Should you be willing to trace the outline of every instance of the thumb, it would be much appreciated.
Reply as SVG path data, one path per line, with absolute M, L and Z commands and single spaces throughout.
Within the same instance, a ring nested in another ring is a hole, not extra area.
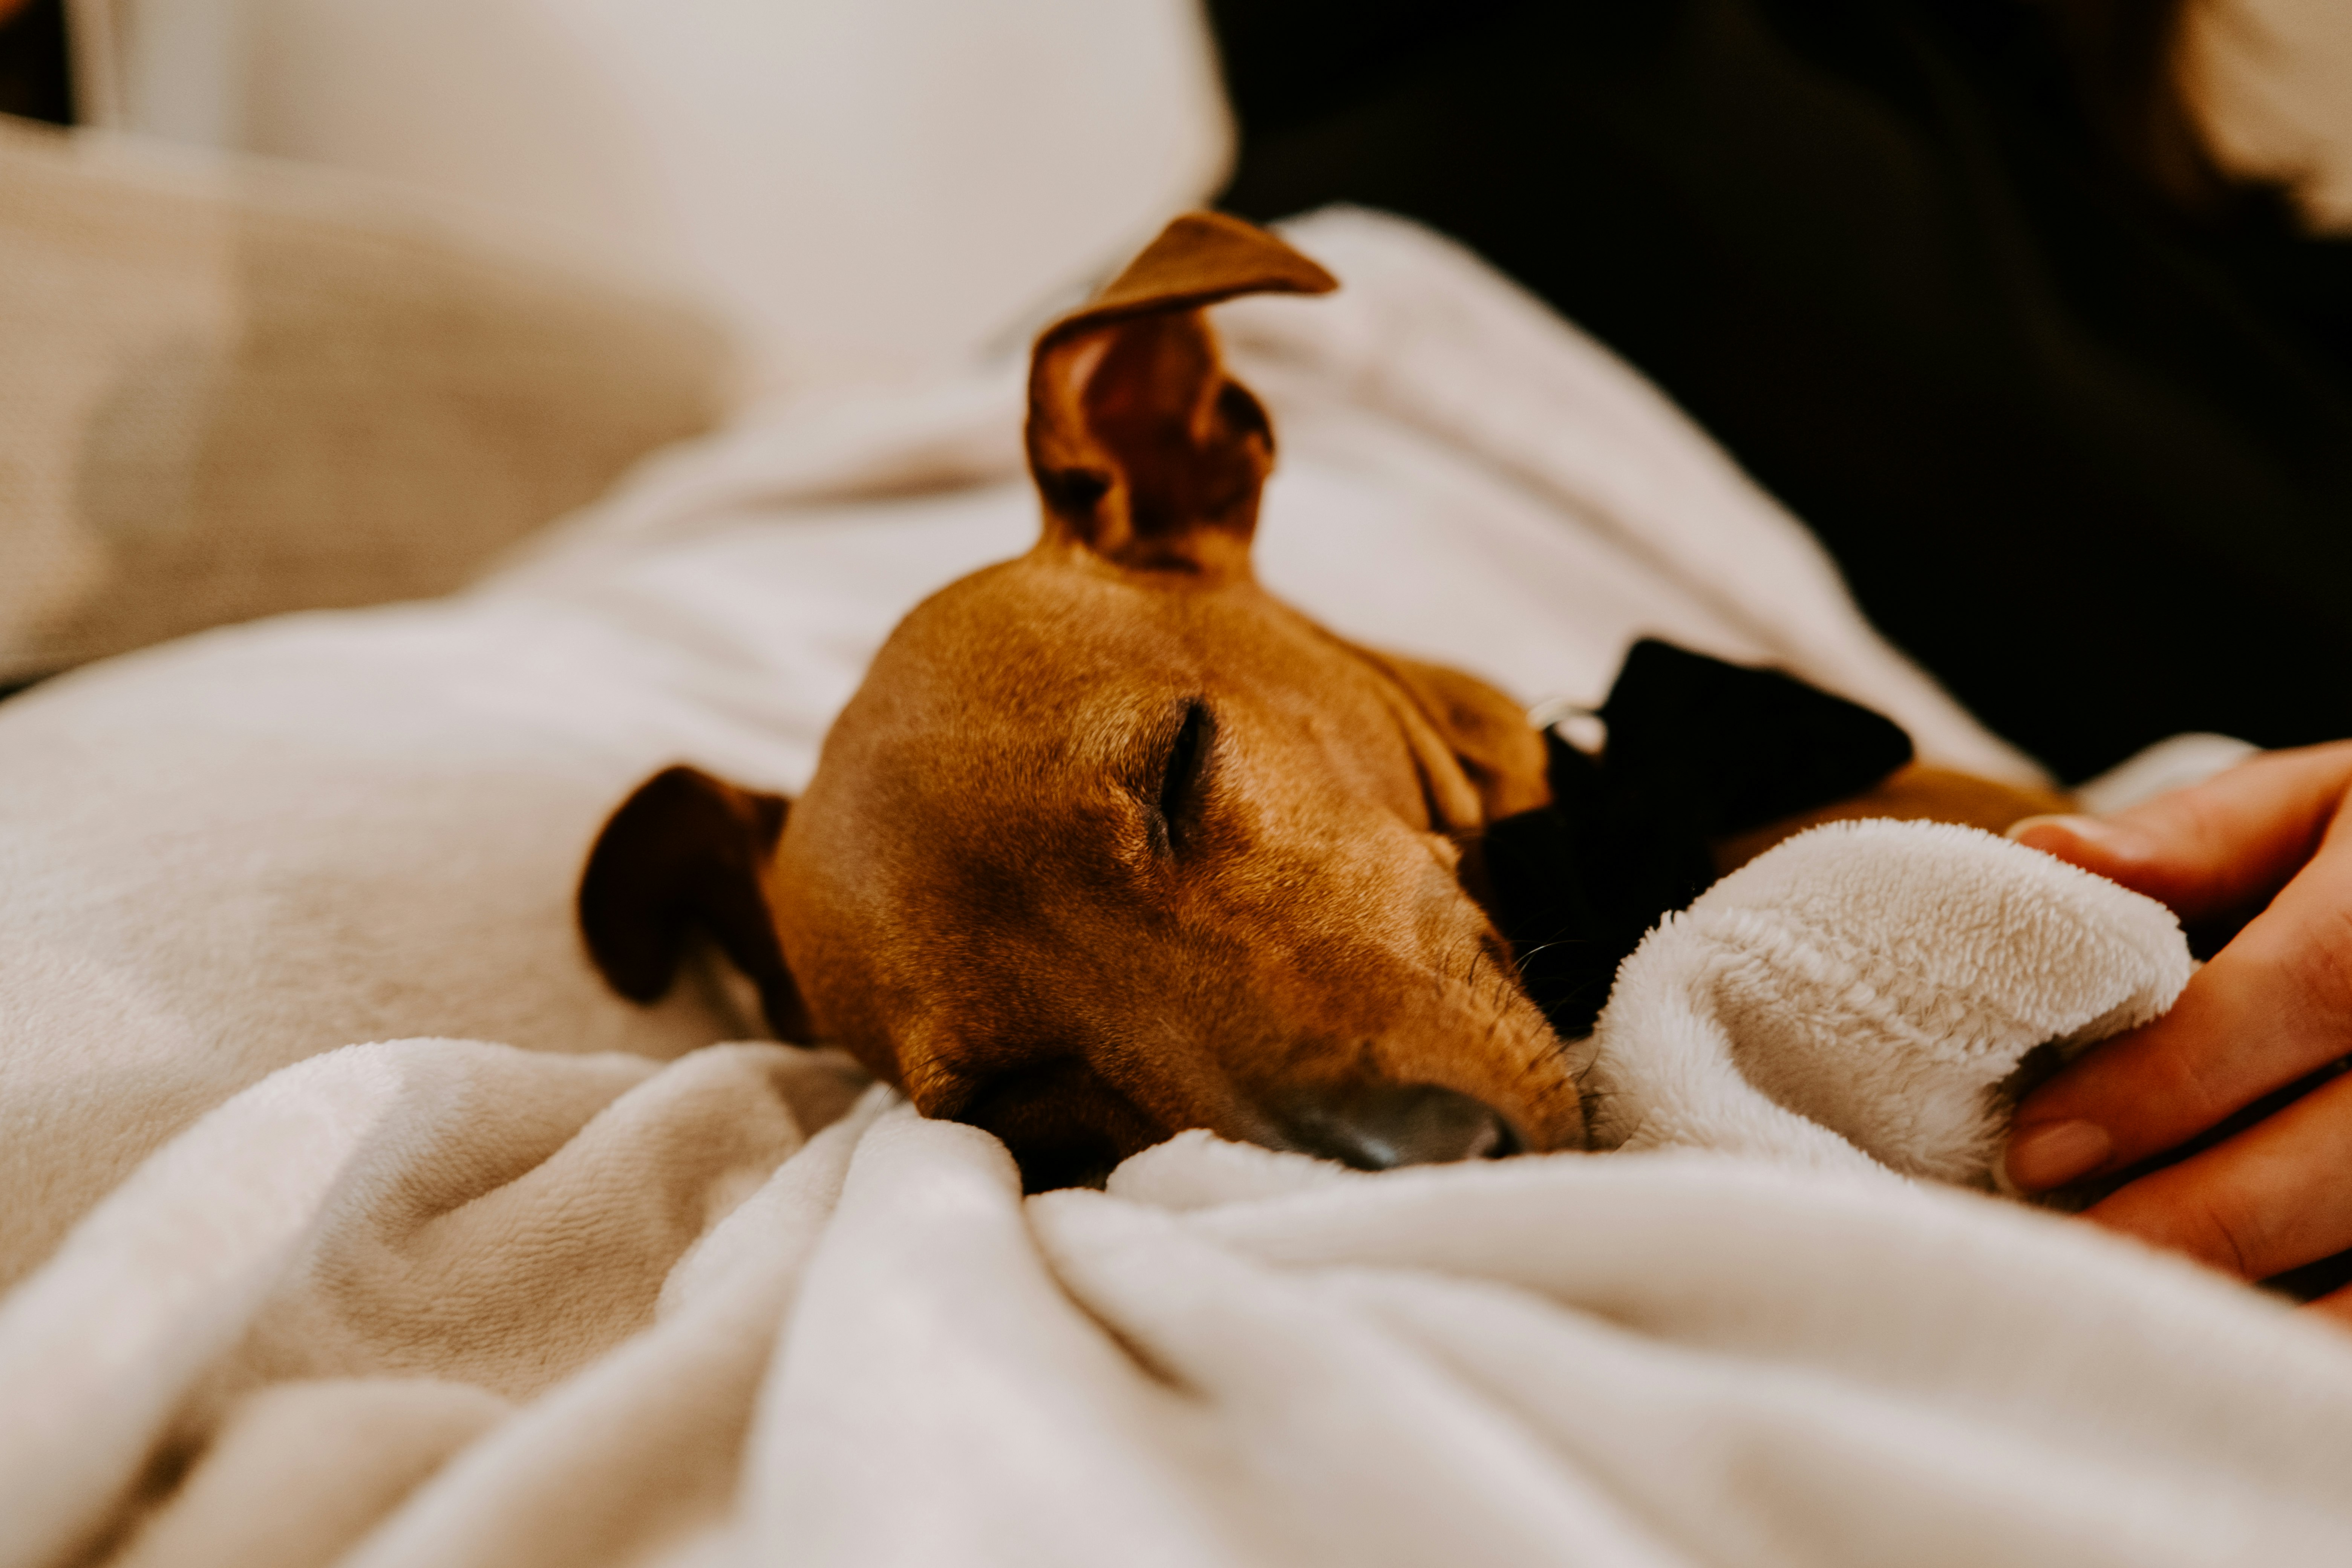
M 2109 816 L 2064 816 L 2028 817 L 2009 828 L 2010 838 L 2153 897 L 2191 921 L 2244 909 L 2273 895 L 2310 859 L 2352 784 L 2352 743 L 2340 743 L 2262 754 L 2199 784 L 2166 794 Z
M 2181 864 L 2182 855 L 2168 851 L 2166 841 L 2136 824 L 2120 817 L 2105 818 L 2078 814 L 2031 816 L 2010 826 L 2004 835 L 2011 840 L 2138 890 L 2151 893 L 2154 885 L 2186 883 L 2196 879 L 2191 868 Z

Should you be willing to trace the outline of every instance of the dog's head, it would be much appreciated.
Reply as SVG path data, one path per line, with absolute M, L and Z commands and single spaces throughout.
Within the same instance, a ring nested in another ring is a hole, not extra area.
M 686 927 L 702 925 L 756 982 L 780 1035 L 842 1043 L 930 1114 L 972 1122 L 1005 1139 L 1033 1189 L 1096 1178 L 1125 1155 L 1192 1126 L 1372 1167 L 1577 1144 L 1583 1123 L 1573 1072 L 1477 898 L 1477 840 L 1486 822 L 1545 803 L 1545 748 L 1511 700 L 1472 678 L 1354 647 L 1265 595 L 1253 576 L 1249 550 L 1274 437 L 1256 398 L 1224 374 L 1202 308 L 1244 292 L 1328 290 L 1330 278 L 1273 237 L 1230 219 L 1181 218 L 1095 301 L 1042 334 L 1032 363 L 1028 447 L 1045 523 L 1029 553 L 961 580 L 917 607 L 894 632 L 831 731 L 808 791 L 790 805 L 679 767 L 656 776 L 616 813 L 593 852 L 580 891 L 583 923 L 598 963 L 623 993 L 648 1000 L 668 985 Z

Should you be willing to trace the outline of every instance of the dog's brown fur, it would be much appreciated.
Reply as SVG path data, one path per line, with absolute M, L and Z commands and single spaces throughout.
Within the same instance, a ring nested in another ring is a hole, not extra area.
M 581 919 L 595 958 L 624 994 L 649 1001 L 668 985 L 687 927 L 702 925 L 756 982 L 779 1035 L 841 1043 L 929 1114 L 971 1121 L 1006 1139 L 1033 1188 L 1095 1178 L 1122 1157 L 1186 1127 L 1379 1164 L 1580 1144 L 1584 1128 L 1575 1062 L 1518 986 L 1507 951 L 1475 895 L 1483 825 L 1549 802 L 1545 749 L 1516 702 L 1473 677 L 1355 647 L 1269 596 L 1253 578 L 1249 551 L 1273 437 L 1257 400 L 1224 375 L 1202 308 L 1247 291 L 1322 292 L 1332 279 L 1270 236 L 1223 216 L 1181 218 L 1092 304 L 1045 330 L 1033 357 L 1027 449 L 1045 509 L 1042 538 L 1027 554 L 953 583 L 898 626 L 830 732 L 807 792 L 790 804 L 678 767 L 656 776 L 617 812 L 594 849 L 581 889 Z M 1937 784 L 1891 780 L 1902 812 L 2001 825 L 2050 805 L 1970 782 L 1971 809 L 1937 810 Z M 1721 847 L 1735 862 L 1763 841 Z

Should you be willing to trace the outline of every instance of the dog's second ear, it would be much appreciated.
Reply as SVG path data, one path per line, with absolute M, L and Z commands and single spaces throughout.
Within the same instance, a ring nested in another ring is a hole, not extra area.
M 1052 324 L 1038 339 L 1032 360 L 1027 439 L 1030 464 L 1045 502 L 1046 538 L 1066 540 L 1128 569 L 1183 572 L 1212 579 L 1245 574 L 1261 487 L 1274 459 L 1271 426 L 1255 395 L 1225 375 L 1202 310 L 1221 300 L 1253 292 L 1320 293 L 1338 287 L 1328 272 L 1268 233 L 1221 214 L 1196 213 L 1179 217 L 1089 304 Z
M 1449 753 L 1476 801 L 1475 816 L 1458 809 L 1443 813 L 1452 826 L 1465 827 L 1497 821 L 1551 803 L 1548 752 L 1542 734 L 1528 723 L 1522 706 L 1486 683 L 1459 671 L 1359 647 L 1355 651 L 1381 672 L 1406 696 L 1439 746 Z M 1437 805 L 1443 805 L 1444 791 L 1434 791 Z
M 770 1025 L 781 1038 L 805 1043 L 813 1034 L 797 988 L 785 963 L 769 907 L 766 873 L 790 805 L 782 796 L 741 788 L 685 765 L 667 768 L 646 782 L 613 814 L 591 851 L 578 891 L 577 914 L 589 951 L 606 980 L 625 997 L 648 1005 L 668 991 L 691 929 L 706 930 L 757 987 Z

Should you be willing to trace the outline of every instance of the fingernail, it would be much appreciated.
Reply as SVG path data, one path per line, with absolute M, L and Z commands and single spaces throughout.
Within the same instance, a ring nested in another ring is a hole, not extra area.
M 2137 833 L 2096 817 L 2080 815 L 2042 815 L 2023 818 L 2009 826 L 2004 836 L 2015 842 L 2055 853 L 2065 847 L 2064 836 L 2116 858 L 2128 858 L 2141 844 Z
M 2004 1168 L 2011 1184 L 2023 1190 L 2039 1192 L 2065 1184 L 2098 1168 L 2114 1151 L 2111 1138 L 2103 1128 L 2084 1121 L 2066 1121 L 2024 1128 L 2011 1139 L 2004 1159 Z
M 2093 837 L 2101 826 L 2095 819 L 2079 815 L 2044 814 L 2024 817 L 2011 824 L 2005 831 L 2005 836 L 2012 841 L 2024 842 L 2030 836 L 2047 830 L 2058 830 L 2081 837 Z

